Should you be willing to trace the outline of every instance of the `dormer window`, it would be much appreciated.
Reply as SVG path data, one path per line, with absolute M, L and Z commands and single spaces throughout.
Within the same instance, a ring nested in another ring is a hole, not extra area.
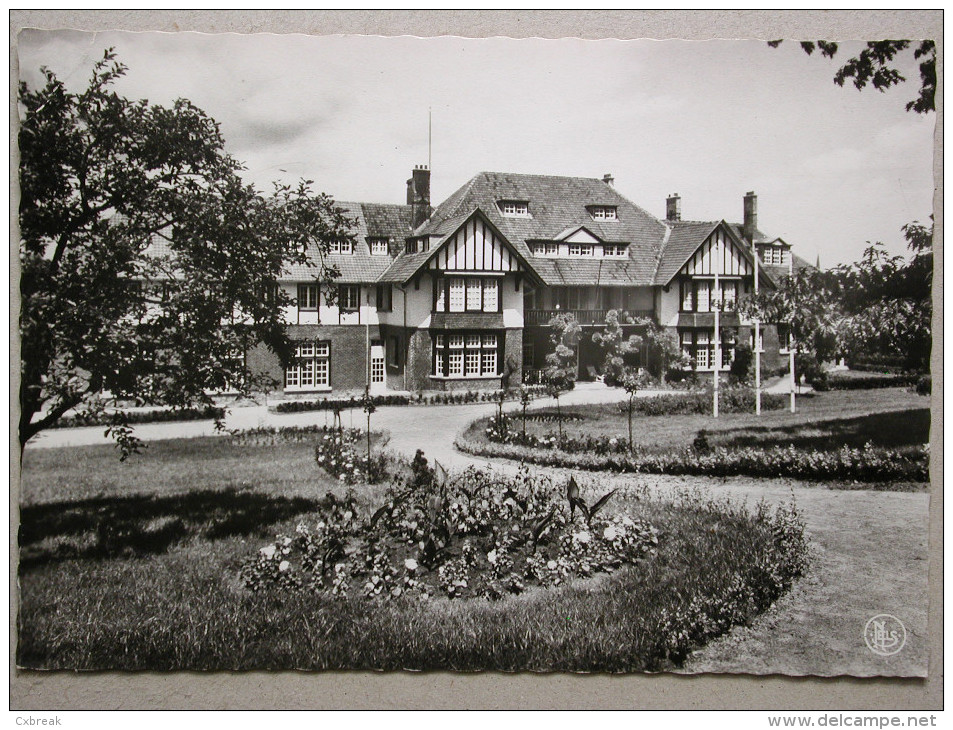
M 371 255 L 387 255 L 389 250 L 389 239 L 385 237 L 370 237 L 368 240 Z
M 329 252 L 333 254 L 353 254 L 353 243 L 351 239 L 333 239 L 329 245 Z
M 528 207 L 528 201 L 510 200 L 502 200 L 498 202 L 498 206 L 502 214 L 507 217 L 530 217 Z
M 589 206 L 588 210 L 593 220 L 609 220 L 613 221 L 618 219 L 616 206 L 598 205 L 594 206 Z
M 594 247 L 590 244 L 570 243 L 568 250 L 569 256 L 592 257 L 594 254 Z
M 782 266 L 789 264 L 788 254 L 787 250 L 781 246 L 765 246 L 760 247 L 761 257 L 765 264 Z
M 542 242 L 533 244 L 533 252 L 534 256 L 556 256 L 558 253 L 558 243 L 554 242 Z
M 603 244 L 603 257 L 625 257 L 627 253 L 627 244 Z

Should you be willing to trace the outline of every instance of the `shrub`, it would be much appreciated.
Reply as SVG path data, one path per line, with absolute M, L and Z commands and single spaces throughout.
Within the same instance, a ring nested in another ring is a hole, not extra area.
M 826 379 L 831 390 L 844 390 L 867 389 L 898 387 L 907 387 L 917 385 L 920 376 L 909 374 L 899 374 L 895 375 L 873 374 L 863 376 L 834 373 L 830 373 Z
M 923 375 L 918 380 L 916 384 L 916 392 L 920 395 L 930 395 L 932 390 L 932 380 L 931 375 Z
M 179 422 L 199 420 L 218 420 L 225 417 L 225 408 L 210 406 L 201 408 L 167 409 L 160 409 L 145 411 L 124 411 L 126 423 L 130 425 L 167 422 Z M 50 428 L 66 428 L 96 426 L 110 426 L 113 422 L 113 411 L 98 411 L 91 413 L 82 413 L 65 416 L 53 424 Z
M 730 382 L 737 384 L 743 384 L 749 382 L 754 354 L 752 349 L 749 345 L 742 343 L 738 343 L 735 348 L 734 358 L 731 363 L 729 372 Z
M 713 396 L 711 389 L 690 393 L 664 394 L 638 399 L 633 404 L 634 412 L 647 416 L 705 414 L 711 413 Z M 753 412 L 755 403 L 754 389 L 740 386 L 719 388 L 719 409 L 723 413 Z M 785 407 L 786 399 L 783 394 L 762 392 L 762 410 L 779 410 Z M 620 412 L 627 413 L 627 403 L 619 403 Z
M 520 394 L 502 390 L 486 391 L 471 391 L 427 393 L 419 392 L 412 395 L 394 394 L 370 395 L 370 403 L 375 406 L 445 405 L 453 405 L 497 401 L 502 393 L 506 401 L 518 399 Z M 327 410 L 338 411 L 364 407 L 363 397 L 351 396 L 346 398 L 327 398 L 315 400 L 297 400 L 283 401 L 274 405 L 273 410 L 278 413 L 292 413 Z M 525 386 L 529 397 L 539 397 L 545 393 L 544 386 Z
M 523 444 L 517 434 L 504 443 L 472 442 L 459 438 L 456 443 L 458 449 L 480 457 L 500 457 L 552 467 L 621 472 L 682 475 L 782 477 L 819 481 L 835 480 L 871 483 L 882 482 L 929 482 L 929 460 L 926 446 L 902 450 L 876 447 L 869 443 L 862 448 L 844 446 L 837 450 L 798 449 L 794 446 L 724 448 L 716 446 L 707 451 L 695 450 L 694 445 L 662 452 L 629 451 L 624 439 L 597 437 L 573 440 L 550 435 L 541 437 L 529 436 Z
M 357 453 L 361 446 L 360 441 L 364 433 L 358 429 L 343 429 L 326 432 L 315 444 L 315 459 L 319 466 L 332 476 L 347 484 L 364 483 L 378 483 L 387 477 L 387 457 L 382 454 Z

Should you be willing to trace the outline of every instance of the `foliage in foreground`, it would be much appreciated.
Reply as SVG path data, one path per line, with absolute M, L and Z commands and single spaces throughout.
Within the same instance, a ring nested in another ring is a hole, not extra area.
M 929 482 L 929 455 L 927 446 L 899 449 L 877 447 L 868 442 L 862 449 L 845 445 L 836 450 L 802 449 L 793 445 L 781 446 L 709 447 L 702 431 L 693 445 L 659 452 L 629 447 L 625 437 L 593 436 L 573 437 L 550 432 L 542 436 L 513 429 L 505 415 L 491 418 L 483 429 L 486 439 L 461 436 L 454 445 L 461 450 L 480 457 L 502 457 L 546 466 L 631 473 L 648 473 L 678 475 L 781 477 L 818 481 L 835 480 L 865 482 Z

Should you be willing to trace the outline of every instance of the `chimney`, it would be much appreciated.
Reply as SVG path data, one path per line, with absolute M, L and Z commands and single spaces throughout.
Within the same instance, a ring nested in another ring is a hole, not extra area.
M 430 169 L 425 165 L 416 165 L 413 170 L 411 179 L 407 179 L 407 203 L 412 209 L 412 227 L 415 229 L 429 218 L 432 211 L 430 205 Z
M 614 177 L 610 174 L 612 173 L 606 173 L 603 178 L 603 182 L 609 186 L 613 186 L 614 184 Z
M 666 220 L 671 221 L 677 221 L 681 220 L 680 201 L 680 196 L 676 193 L 669 196 L 666 200 Z
M 757 205 L 757 195 L 752 191 L 748 191 L 744 197 L 744 216 L 743 231 L 745 239 L 750 243 L 753 243 L 758 222 Z

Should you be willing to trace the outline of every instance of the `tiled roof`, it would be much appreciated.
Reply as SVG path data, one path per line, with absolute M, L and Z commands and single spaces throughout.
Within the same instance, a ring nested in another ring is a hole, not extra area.
M 410 233 L 410 206 L 345 202 L 335 202 L 348 218 L 356 219 L 356 223 L 352 231 L 355 235 L 352 254 L 329 254 L 324 257 L 325 265 L 336 267 L 340 275 L 334 281 L 341 283 L 363 283 L 376 281 L 392 265 L 393 259 L 390 255 L 371 255 L 368 237 L 387 237 L 395 240 L 391 245 L 399 250 L 403 249 L 405 237 Z M 315 265 L 292 265 L 287 267 L 282 279 L 286 281 L 305 281 L 320 277 L 321 271 L 320 263 L 321 257 L 316 245 L 308 251 Z
M 720 223 L 717 222 L 675 221 L 667 221 L 672 231 L 665 245 L 654 279 L 656 285 L 667 285 L 687 261 L 709 236 Z
M 793 269 L 797 271 L 804 269 L 816 269 L 817 267 L 804 259 L 792 253 L 793 261 L 792 259 Z
M 604 280 L 632 284 L 651 284 L 666 231 L 664 224 L 621 195 L 600 179 L 486 172 L 481 172 L 435 209 L 430 219 L 414 232 L 418 235 L 451 233 L 453 222 L 479 208 L 538 273 L 547 285 L 578 284 L 581 276 L 586 283 L 591 283 L 593 274 L 601 275 Z M 584 226 L 604 241 L 629 244 L 629 257 L 625 260 L 600 261 L 558 260 L 532 256 L 527 240 L 553 240 L 568 228 Z M 503 216 L 496 203 L 501 200 L 524 200 L 529 202 L 529 218 Z M 617 206 L 618 221 L 593 221 L 587 209 L 591 205 Z M 399 258 L 394 267 L 402 265 Z

